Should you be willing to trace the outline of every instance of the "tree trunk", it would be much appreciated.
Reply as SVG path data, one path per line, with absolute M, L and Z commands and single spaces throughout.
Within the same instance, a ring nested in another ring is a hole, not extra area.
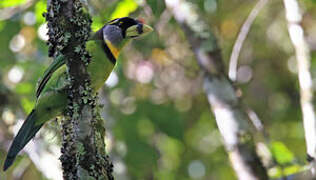
M 176 20 L 181 26 L 195 54 L 197 60 L 204 75 L 204 89 L 208 99 L 208 101 L 215 116 L 218 127 L 223 138 L 225 147 L 228 153 L 230 160 L 239 179 L 246 180 L 260 179 L 264 180 L 268 179 L 267 173 L 256 152 L 252 135 L 250 128 L 248 124 L 250 121 L 245 111 L 241 105 L 241 100 L 237 97 L 235 89 L 232 83 L 226 75 L 221 55 L 220 49 L 218 48 L 215 36 L 208 30 L 206 24 L 202 21 L 197 12 L 192 4 L 188 3 L 184 0 L 165 0 L 167 5 L 172 12 Z
M 91 57 L 85 49 L 85 42 L 89 39 L 91 20 L 88 14 L 84 13 L 80 0 L 47 0 L 47 12 L 45 16 L 48 23 L 49 33 L 48 31 L 49 38 L 48 42 L 49 48 L 49 56 L 56 57 L 62 54 L 66 59 L 69 83 L 67 91 L 69 103 L 65 112 L 65 116 L 61 122 L 62 132 L 62 142 L 61 155 L 60 159 L 62 164 L 64 179 L 113 179 L 112 173 L 113 166 L 105 152 L 104 135 L 105 135 L 104 122 L 99 113 L 96 95 L 92 94 L 90 86 L 90 80 L 86 69 Z

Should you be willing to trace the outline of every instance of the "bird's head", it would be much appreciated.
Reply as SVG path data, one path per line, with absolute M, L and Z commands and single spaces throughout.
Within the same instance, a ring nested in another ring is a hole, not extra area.
M 106 25 L 104 30 L 105 35 L 111 35 L 111 31 L 114 29 L 118 29 L 120 32 L 122 36 L 122 38 L 126 39 L 135 38 L 144 35 L 154 30 L 148 25 L 144 24 L 143 20 L 136 20 L 132 18 L 126 17 L 122 17 L 124 18 L 118 18 L 111 21 Z
M 111 51 L 113 55 L 114 55 L 116 59 L 120 51 L 128 41 L 134 38 L 136 38 L 144 35 L 154 30 L 148 25 L 147 25 L 140 20 L 136 20 L 132 18 L 128 17 L 124 17 L 122 18 L 118 18 L 113 20 L 109 22 L 105 25 L 98 31 L 97 30 L 96 34 L 91 38 L 95 40 L 100 40 L 104 41 Z

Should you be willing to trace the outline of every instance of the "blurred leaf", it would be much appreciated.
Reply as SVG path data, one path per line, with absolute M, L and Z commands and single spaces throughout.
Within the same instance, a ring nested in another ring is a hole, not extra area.
M 1 0 L 0 3 L 0 8 L 4 8 L 8 7 L 17 6 L 22 4 L 26 2 L 28 0 Z
M 138 178 L 135 179 L 143 179 L 140 177 L 145 177 L 152 173 L 152 168 L 154 167 L 155 163 L 158 159 L 158 153 L 154 148 L 143 142 L 134 140 L 132 143 L 132 141 L 128 142 L 128 151 L 127 155 L 125 159 L 128 164 L 133 164 L 133 166 L 129 167 L 130 173 L 131 173 L 138 177 Z
M 150 120 L 143 118 L 144 119 L 140 119 L 137 124 L 137 127 L 140 135 L 145 137 L 149 137 L 153 135 L 154 133 L 154 126 Z
M 281 142 L 274 142 L 273 141 L 271 150 L 274 157 L 279 164 L 284 165 L 290 163 L 292 163 L 294 159 L 294 154 Z
M 163 158 L 161 158 L 161 160 L 165 167 L 166 167 L 171 170 L 173 170 L 177 169 L 180 165 L 181 160 L 181 156 L 184 150 L 184 147 L 181 141 L 178 140 L 167 136 L 160 136 L 159 139 L 158 143 L 159 149 L 162 154 Z
M 101 0 L 91 4 L 96 7 L 93 16 L 93 31 L 97 30 L 112 18 L 127 16 L 132 13 L 134 17 L 143 16 L 150 21 L 156 31 L 145 37 L 135 40 L 123 50 L 124 54 L 117 60 L 116 71 L 119 77 L 119 81 L 115 89 L 107 88 L 106 93 L 110 94 L 118 88 L 122 90 L 122 100 L 119 104 L 105 103 L 111 117 L 105 118 L 107 128 L 111 130 L 114 141 L 110 146 L 115 159 L 122 160 L 123 169 L 122 174 L 116 174 L 117 179 L 193 179 L 188 172 L 188 166 L 193 160 L 200 159 L 206 162 L 206 169 L 205 176 L 197 179 L 236 179 L 224 148 L 206 97 L 203 93 L 202 81 L 198 65 L 185 35 L 165 6 L 165 0 L 113 0 L 109 1 Z M 279 166 L 269 169 L 269 176 L 278 178 L 301 171 L 302 167 L 293 163 L 297 161 L 305 162 L 306 149 L 304 143 L 304 132 L 301 120 L 299 85 L 297 74 L 292 70 L 298 67 L 289 63 L 291 58 L 295 62 L 295 53 L 288 36 L 284 13 L 280 9 L 284 8 L 282 1 L 272 1 L 273 5 L 264 9 L 256 19 L 248 36 L 240 55 L 240 65 L 250 65 L 253 77 L 249 83 L 243 84 L 237 83 L 242 88 L 243 98 L 247 104 L 255 110 L 258 115 L 266 124 L 271 140 L 279 140 L 270 147 Z M 47 55 L 48 48 L 45 42 L 39 39 L 36 31 L 39 25 L 45 23 L 42 13 L 46 11 L 46 1 L 36 0 L 27 10 L 35 13 L 36 25 L 26 25 L 23 21 L 25 12 L 19 12 L 11 18 L 5 21 L 0 21 L 0 81 L 0 92 L 6 97 L 14 96 L 13 100 L 4 105 L 16 112 L 25 111 L 29 113 L 35 104 L 34 89 L 37 81 L 42 75 L 48 64 Z M 247 1 L 237 0 L 233 1 L 225 0 L 185 0 L 195 6 L 206 23 L 214 32 L 218 40 L 224 61 L 229 59 L 232 47 L 235 42 L 235 36 L 254 4 Z M 314 39 L 313 33 L 315 28 L 316 0 L 299 1 L 305 13 L 303 25 L 307 37 Z M 171 93 L 179 80 L 192 90 L 182 99 L 190 99 L 192 106 L 188 111 L 179 111 L 176 105 L 179 99 L 174 99 Z M 137 73 L 142 61 L 150 61 L 154 70 L 154 76 L 152 82 L 147 84 L 145 88 L 137 83 Z M 21 66 L 24 71 L 23 80 L 11 89 L 2 89 L 1 85 L 7 85 L 9 70 L 14 66 Z M 12 39 L 18 34 L 23 35 L 25 41 L 24 48 L 17 52 L 12 50 Z M 6 174 L 0 171 L 0 179 L 13 179 L 13 173 L 21 170 L 21 163 L 17 162 Z M 135 112 L 128 114 L 123 110 L 126 106 L 123 101 L 127 97 L 135 98 Z M 0 0 L 0 8 L 21 5 L 30 0 Z M 30 174 L 17 179 L 42 179 L 35 175 L 31 177 L 30 172 L 34 173 L 36 168 L 31 164 L 23 174 Z M 311 51 L 311 69 L 312 77 L 316 77 L 316 51 Z M 3 140 L 0 144 L 0 149 L 6 149 L 9 135 L 1 130 L 0 136 Z M 202 45 L 206 49 L 212 48 L 212 40 Z M 211 11 L 215 1 L 217 6 L 216 11 Z M 0 155 L 0 162 L 3 162 L 3 151 Z M 119 150 L 119 141 L 123 148 Z M 223 22 L 230 22 L 223 26 Z M 23 158 L 19 156 L 18 161 Z
M 24 97 L 21 99 L 21 103 L 24 110 L 27 114 L 31 112 L 35 104 L 35 103 L 34 101 L 30 101 L 28 98 Z
M 35 9 L 36 21 L 39 25 L 40 24 L 44 23 L 45 19 L 42 14 L 45 12 L 46 12 L 46 2 L 44 1 L 38 1 L 35 6 Z
M 274 178 L 278 178 L 283 177 L 283 175 L 281 167 L 277 166 L 277 167 L 270 168 L 268 171 L 269 177 Z
M 283 168 L 279 166 L 274 167 L 269 169 L 268 172 L 269 176 L 272 178 L 280 178 L 294 174 L 298 173 L 304 170 L 304 167 L 303 166 L 295 165 L 291 165 L 289 166 L 288 166 L 284 168 Z
M 0 21 L 0 30 L 1 32 L 4 27 L 5 27 L 6 23 L 5 21 Z
M 106 22 L 114 19 L 117 18 L 128 16 L 128 15 L 136 10 L 138 6 L 136 2 L 133 0 L 122 0 L 124 1 L 119 1 L 110 5 L 106 11 L 100 12 L 100 14 L 92 17 L 93 22 L 92 25 L 92 30 L 95 31 L 99 30 Z M 109 17 L 110 15 L 110 19 Z
M 157 17 L 159 17 L 161 14 L 166 8 L 164 1 L 160 0 L 162 1 L 152 0 L 147 0 L 148 5 L 150 6 L 152 10 L 154 15 Z
M 34 89 L 32 84 L 30 83 L 20 83 L 15 87 L 15 91 L 19 94 L 28 94 L 32 93 L 33 89 Z
M 93 31 L 96 31 L 100 29 L 104 24 L 104 20 L 100 18 L 102 17 L 99 16 L 96 16 L 92 17 L 93 22 L 91 27 Z
M 112 13 L 111 18 L 112 19 L 128 16 L 131 12 L 134 12 L 137 8 L 138 7 L 137 3 L 133 0 L 124 0 L 120 2 L 117 6 L 114 12 Z
M 168 107 L 167 105 L 163 106 L 158 106 L 154 105 L 144 104 L 144 107 L 139 107 L 149 113 L 147 115 L 152 122 L 153 123 L 159 128 L 159 130 L 174 138 L 181 139 L 179 140 L 183 139 L 183 122 L 180 113 L 177 112 L 174 107 L 170 105 Z M 157 109 L 155 110 L 149 110 L 151 109 Z
M 298 165 L 292 165 L 290 166 L 289 166 L 285 168 L 284 169 L 284 173 L 285 175 L 289 175 L 297 173 L 301 171 L 302 169 L 303 171 L 303 167 Z

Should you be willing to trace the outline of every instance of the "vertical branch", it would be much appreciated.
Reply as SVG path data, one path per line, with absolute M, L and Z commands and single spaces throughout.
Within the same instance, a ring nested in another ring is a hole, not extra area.
M 310 69 L 310 55 L 309 48 L 304 37 L 304 30 L 300 24 L 302 19 L 302 14 L 301 14 L 298 2 L 295 0 L 284 0 L 284 4 L 286 12 L 286 18 L 288 22 L 288 29 L 291 40 L 295 49 L 296 56 L 298 68 L 298 75 L 300 87 L 300 98 L 301 106 L 303 117 L 303 121 L 305 132 L 305 136 L 307 148 L 307 158 L 310 162 L 312 166 L 313 173 L 315 173 L 316 167 L 315 159 L 316 157 L 316 121 L 314 108 L 313 104 L 313 100 L 312 79 Z
M 217 44 L 215 36 L 208 30 L 206 25 L 201 19 L 192 5 L 184 0 L 165 0 L 166 4 L 173 14 L 177 22 L 181 25 L 194 52 L 201 69 L 204 74 L 204 89 L 208 99 L 208 101 L 215 116 L 218 127 L 223 138 L 225 147 L 229 155 L 229 158 L 239 179 L 246 180 L 260 179 L 264 180 L 268 179 L 267 173 L 255 151 L 253 138 L 248 124 L 249 120 L 247 114 L 242 108 L 240 99 L 236 95 L 235 89 L 231 82 L 226 75 L 222 59 L 220 50 Z
M 89 15 L 83 12 L 82 5 L 80 0 L 49 0 L 47 6 L 48 11 L 45 15 L 49 29 L 49 38 L 48 42 L 49 48 L 49 55 L 53 57 L 64 55 L 67 67 L 68 78 L 64 80 L 68 95 L 69 103 L 65 112 L 65 116 L 61 122 L 62 130 L 62 154 L 60 158 L 62 164 L 64 179 L 113 179 L 112 172 L 112 166 L 105 152 L 104 135 L 104 123 L 99 113 L 96 95 L 92 93 L 90 85 L 90 79 L 86 68 L 91 59 L 91 57 L 85 49 L 85 42 L 89 39 L 91 20 Z

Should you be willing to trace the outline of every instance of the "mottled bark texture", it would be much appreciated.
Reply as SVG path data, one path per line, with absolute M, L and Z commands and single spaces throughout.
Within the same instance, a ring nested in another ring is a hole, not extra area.
M 216 119 L 217 125 L 223 138 L 225 147 L 228 153 L 231 162 L 238 178 L 242 180 L 248 180 L 259 179 L 264 180 L 268 179 L 268 175 L 255 150 L 254 142 L 250 128 L 248 124 L 250 121 L 245 111 L 241 105 L 241 100 L 237 97 L 235 88 L 226 75 L 220 50 L 217 44 L 215 36 L 208 30 L 207 26 L 197 12 L 193 4 L 189 3 L 184 0 L 164 0 L 173 14 L 176 20 L 181 26 L 196 56 L 196 58 L 204 75 L 204 89 L 211 107 Z
M 91 57 L 85 49 L 85 43 L 88 39 L 90 32 L 91 19 L 83 10 L 80 0 L 49 0 L 47 6 L 47 12 L 45 16 L 48 23 L 49 33 L 48 31 L 49 38 L 48 42 L 49 48 L 49 56 L 56 57 L 60 55 L 65 55 L 68 74 L 67 87 L 69 104 L 64 114 L 65 116 L 61 122 L 62 132 L 62 146 L 61 150 L 62 154 L 60 158 L 62 165 L 64 179 L 113 179 L 112 173 L 113 166 L 105 152 L 104 136 L 105 134 L 104 123 L 99 114 L 97 101 L 97 97 L 91 93 L 90 82 L 86 67 L 90 61 Z

